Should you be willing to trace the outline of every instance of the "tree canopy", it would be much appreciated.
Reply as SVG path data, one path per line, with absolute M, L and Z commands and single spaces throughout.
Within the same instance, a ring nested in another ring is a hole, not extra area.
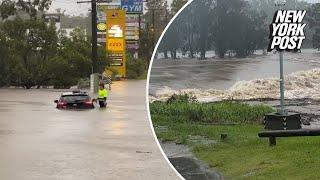
M 177 58 L 177 51 L 181 52 L 182 54 L 191 58 L 198 57 L 205 60 L 207 50 L 214 50 L 217 57 L 224 58 L 226 54 L 238 57 L 246 57 L 252 54 L 257 50 L 261 50 L 265 51 L 268 45 L 269 39 L 269 24 L 271 23 L 274 13 L 277 9 L 275 0 L 254 0 L 250 1 L 242 0 L 195 0 L 181 12 L 168 29 L 160 44 L 158 51 L 163 53 L 165 58 L 169 58 L 167 52 L 170 52 L 172 60 Z M 319 21 L 315 18 L 319 16 L 319 11 L 315 11 L 318 4 L 311 5 L 303 1 L 288 0 L 283 8 L 286 9 L 306 9 L 311 8 L 307 11 L 309 26 L 305 29 L 307 38 L 303 45 L 310 48 L 311 40 L 315 48 L 319 48 L 319 31 L 317 27 Z M 312 27 L 313 24 L 317 25 Z
M 64 31 L 57 31 L 56 26 L 52 23 L 46 23 L 42 18 L 38 18 L 38 15 L 51 4 L 51 0 L 37 0 L 26 3 L 26 1 L 14 1 L 4 0 L 0 6 L 2 21 L 0 21 L 0 79 L 0 86 L 8 85 L 21 86 L 25 88 L 30 88 L 34 86 L 40 87 L 41 86 L 52 85 L 63 88 L 75 85 L 80 78 L 86 78 L 90 76 L 92 66 L 91 57 L 91 44 L 90 40 L 83 29 L 77 28 L 70 34 L 70 38 Z M 105 51 L 99 49 L 99 61 L 102 68 L 109 64 Z M 28 15 L 17 13 L 24 10 Z M 100 68 L 101 72 L 105 69 Z

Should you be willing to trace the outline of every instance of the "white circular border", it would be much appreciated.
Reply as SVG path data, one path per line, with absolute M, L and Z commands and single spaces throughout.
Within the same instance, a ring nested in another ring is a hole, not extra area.
M 180 178 L 183 180 L 184 180 L 184 178 L 175 168 L 171 163 L 166 155 L 163 150 L 159 142 L 155 132 L 151 118 L 149 103 L 149 83 L 151 70 L 155 55 L 157 51 L 159 45 L 163 37 L 167 30 L 176 18 L 188 5 L 194 1 L 195 0 L 189 0 L 175 15 L 170 21 L 165 28 L 160 37 L 155 47 L 152 55 L 151 60 L 149 64 L 147 80 L 146 89 L 146 100 L 148 117 L 151 129 L 155 140 L 163 156 L 169 165 L 178 176 Z

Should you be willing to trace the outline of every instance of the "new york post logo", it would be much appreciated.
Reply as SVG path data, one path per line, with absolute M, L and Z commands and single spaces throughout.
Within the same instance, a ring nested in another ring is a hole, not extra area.
M 306 25 L 302 23 L 304 17 L 306 13 L 306 10 L 278 10 L 274 15 L 273 22 L 270 26 L 270 36 L 269 34 L 270 41 L 268 49 L 269 52 L 275 49 L 279 51 L 284 51 L 282 50 L 291 51 L 296 51 L 301 49 L 302 43 L 305 38 L 304 29 Z

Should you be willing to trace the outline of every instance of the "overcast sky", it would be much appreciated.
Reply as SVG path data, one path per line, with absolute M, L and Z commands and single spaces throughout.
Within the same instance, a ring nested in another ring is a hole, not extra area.
M 53 2 L 49 10 L 49 12 L 55 12 L 56 9 L 61 8 L 63 12 L 65 9 L 65 13 L 67 14 L 74 15 L 87 14 L 89 9 L 90 9 L 90 3 L 86 3 L 78 4 L 75 2 L 80 1 L 89 1 L 87 0 L 53 0 Z M 320 0 L 306 0 L 307 2 L 314 3 L 320 3 Z M 167 0 L 169 5 L 172 3 L 172 0 Z M 0 0 L 1 3 L 3 1 L 1 0 Z
M 84 3 L 78 4 L 75 2 L 80 1 L 89 1 L 87 0 L 53 0 L 53 2 L 50 8 L 49 12 L 55 12 L 56 9 L 61 8 L 63 12 L 65 9 L 65 13 L 67 14 L 74 15 L 87 14 L 89 9 L 90 9 L 90 3 Z M 169 6 L 172 2 L 172 0 L 167 0 L 169 4 Z

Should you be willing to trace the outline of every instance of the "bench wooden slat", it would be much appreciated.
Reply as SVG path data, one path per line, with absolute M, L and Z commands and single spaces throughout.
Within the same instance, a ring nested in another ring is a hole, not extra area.
M 275 146 L 276 144 L 276 137 L 288 137 L 305 136 L 320 136 L 320 129 L 298 129 L 296 130 L 275 130 L 263 131 L 259 133 L 258 134 L 259 137 L 268 137 L 269 139 L 269 145 L 271 146 Z
M 320 129 L 299 129 L 297 130 L 277 130 L 263 131 L 258 134 L 259 137 L 285 137 L 302 136 L 320 136 Z

